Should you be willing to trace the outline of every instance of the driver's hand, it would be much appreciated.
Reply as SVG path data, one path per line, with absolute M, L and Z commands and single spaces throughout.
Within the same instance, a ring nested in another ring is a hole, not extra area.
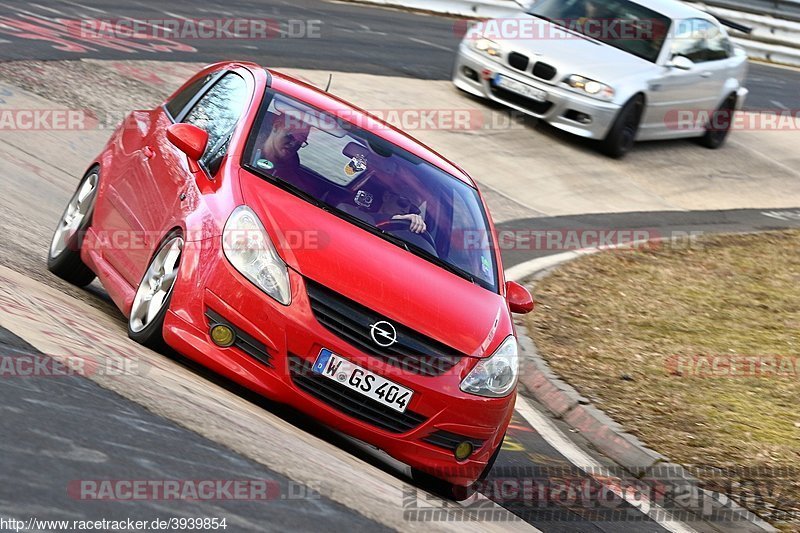
M 410 230 L 415 233 L 420 234 L 426 231 L 427 227 L 422 216 L 418 214 L 406 214 L 402 215 L 396 215 L 391 218 L 394 220 L 410 220 Z

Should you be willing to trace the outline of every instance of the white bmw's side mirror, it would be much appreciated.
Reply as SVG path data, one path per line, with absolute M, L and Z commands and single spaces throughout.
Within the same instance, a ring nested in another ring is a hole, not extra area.
M 679 55 L 672 58 L 668 65 L 670 67 L 681 70 L 690 70 L 694 67 L 695 63 L 690 59 L 684 56 Z

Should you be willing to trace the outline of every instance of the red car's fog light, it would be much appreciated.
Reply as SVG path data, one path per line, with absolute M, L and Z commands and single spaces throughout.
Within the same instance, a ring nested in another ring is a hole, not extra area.
M 210 337 L 215 344 L 221 347 L 229 347 L 233 345 L 236 339 L 235 332 L 229 326 L 222 324 L 214 324 L 210 330 Z
M 455 458 L 459 461 L 462 461 L 468 458 L 472 453 L 474 448 L 472 443 L 468 441 L 463 441 L 455 448 L 454 453 Z

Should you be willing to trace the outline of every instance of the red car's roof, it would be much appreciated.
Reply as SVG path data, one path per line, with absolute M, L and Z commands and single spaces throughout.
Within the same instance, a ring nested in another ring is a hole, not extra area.
M 358 119 L 353 122 L 361 127 L 398 146 L 460 179 L 471 186 L 476 187 L 474 181 L 462 169 L 433 150 L 409 135 L 365 110 L 355 106 L 342 99 L 301 80 L 271 69 L 266 69 L 272 77 L 272 87 L 276 90 L 298 98 L 306 103 L 340 117 L 351 117 Z M 369 127 L 370 123 L 378 127 Z M 362 118 L 367 120 L 358 120 Z

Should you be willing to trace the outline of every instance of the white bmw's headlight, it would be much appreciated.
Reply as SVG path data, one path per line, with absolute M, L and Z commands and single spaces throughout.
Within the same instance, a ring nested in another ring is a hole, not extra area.
M 462 382 L 459 388 L 464 392 L 487 397 L 502 397 L 508 395 L 515 387 L 518 377 L 519 361 L 517 340 L 510 335 L 498 348 L 491 357 L 481 360 Z
M 598 99 L 609 101 L 613 99 L 615 92 L 613 88 L 605 84 L 577 75 L 570 75 L 565 81 L 570 87 Z
M 285 306 L 291 303 L 290 286 L 287 267 L 279 255 L 258 217 L 249 207 L 243 205 L 236 208 L 227 220 L 223 233 L 223 250 L 227 259 L 241 274 L 267 294 Z
M 498 59 L 502 56 L 502 50 L 499 44 L 491 40 L 484 37 L 475 40 L 472 45 L 475 50 L 492 57 Z

